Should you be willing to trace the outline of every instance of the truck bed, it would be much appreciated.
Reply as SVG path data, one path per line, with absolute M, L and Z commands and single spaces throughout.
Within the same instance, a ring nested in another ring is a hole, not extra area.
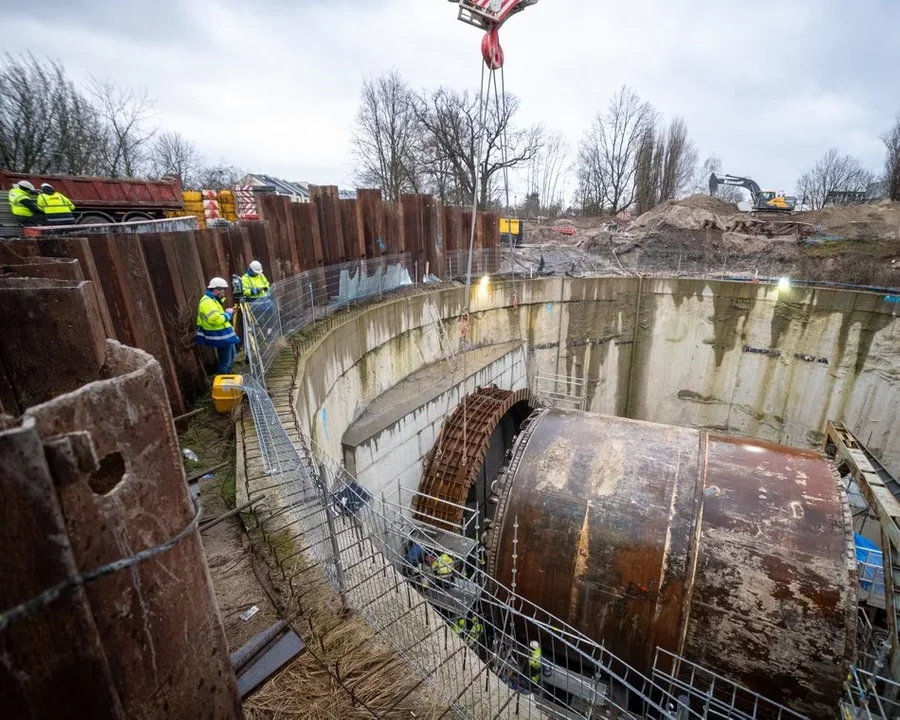
M 183 208 L 183 198 L 180 185 L 175 181 L 150 181 L 135 179 L 116 179 L 58 175 L 33 175 L 4 171 L 0 171 L 0 189 L 9 190 L 13 184 L 21 180 L 28 180 L 37 188 L 44 182 L 49 182 L 54 188 L 70 198 L 79 210 L 91 209 L 106 210 L 178 210 Z

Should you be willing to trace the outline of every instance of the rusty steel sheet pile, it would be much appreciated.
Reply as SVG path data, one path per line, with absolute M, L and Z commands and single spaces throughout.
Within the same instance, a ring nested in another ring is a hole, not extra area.
M 649 673 L 657 646 L 671 651 L 811 717 L 831 717 L 852 657 L 856 618 L 855 569 L 846 502 L 831 466 L 819 453 L 762 442 L 714 435 L 701 431 L 573 411 L 537 410 L 516 447 L 487 546 L 490 574 L 507 584 L 511 581 L 515 540 L 517 589 L 525 597 L 568 622 L 639 669 Z

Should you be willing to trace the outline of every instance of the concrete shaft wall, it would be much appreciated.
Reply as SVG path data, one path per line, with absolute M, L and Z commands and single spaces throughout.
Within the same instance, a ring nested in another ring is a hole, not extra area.
M 483 366 L 468 376 L 463 375 L 449 390 L 429 399 L 414 410 L 403 415 L 379 432 L 354 445 L 345 444 L 343 455 L 345 467 L 366 488 L 378 496 L 393 497 L 405 508 L 409 507 L 410 491 L 418 490 L 422 472 L 422 460 L 433 447 L 444 420 L 458 405 L 462 399 L 480 386 L 494 384 L 501 388 L 514 390 L 526 387 L 526 366 L 523 347 L 519 346 L 498 359 Z M 403 487 L 402 497 L 398 497 L 398 487 Z
M 900 471 L 900 416 L 890 411 L 900 400 L 900 308 L 875 294 L 799 288 L 782 291 L 767 285 L 691 280 L 627 278 L 550 278 L 472 288 L 472 311 L 467 337 L 475 346 L 524 339 L 529 354 L 530 372 L 562 375 L 585 381 L 586 407 L 591 411 L 689 427 L 706 428 L 798 446 L 818 447 L 826 418 L 842 420 L 896 471 Z M 341 435 L 373 399 L 418 369 L 443 358 L 447 343 L 457 347 L 464 308 L 464 288 L 453 287 L 365 308 L 329 332 L 300 362 L 294 402 L 301 425 L 332 458 L 341 458 Z

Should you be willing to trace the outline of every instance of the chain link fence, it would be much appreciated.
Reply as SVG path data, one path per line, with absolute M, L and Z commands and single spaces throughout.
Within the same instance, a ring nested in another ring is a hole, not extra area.
M 359 613 L 460 718 L 541 717 L 568 718 L 643 717 L 682 719 L 721 717 L 714 711 L 728 705 L 734 718 L 800 718 L 796 713 L 756 695 L 754 708 L 738 708 L 732 699 L 743 689 L 721 678 L 714 687 L 696 688 L 657 668 L 651 677 L 640 672 L 574 628 L 508 588 L 487 573 L 476 513 L 474 539 L 414 521 L 402 506 L 401 493 L 396 498 L 374 497 L 335 459 L 328 456 L 300 428 L 296 418 L 281 417 L 264 385 L 266 373 L 282 352 L 294 359 L 289 337 L 310 324 L 355 302 L 410 285 L 408 256 L 390 256 L 377 260 L 312 271 L 274 284 L 270 307 L 245 313 L 245 341 L 252 369 L 242 388 L 248 399 L 267 477 L 265 484 L 246 482 L 249 497 L 275 492 L 278 499 L 255 516 L 298 603 L 303 601 L 310 573 L 319 572 L 346 609 Z M 437 581 L 418 572 L 410 557 L 414 547 L 426 548 L 428 556 L 452 558 L 452 570 Z M 507 257 L 501 251 L 482 254 L 472 273 L 499 273 Z M 458 256 L 450 254 L 451 276 L 460 265 Z M 290 558 L 305 557 L 302 569 L 294 570 Z M 469 621 L 463 632 L 456 623 L 461 617 Z M 535 647 L 540 648 L 540 659 L 535 661 Z
M 262 380 L 275 359 L 285 347 L 285 340 L 312 323 L 361 301 L 378 297 L 414 283 L 410 275 L 412 268 L 409 252 L 334 265 L 307 271 L 272 284 L 268 295 L 254 300 L 250 299 L 242 305 L 245 319 L 244 341 L 253 376 Z

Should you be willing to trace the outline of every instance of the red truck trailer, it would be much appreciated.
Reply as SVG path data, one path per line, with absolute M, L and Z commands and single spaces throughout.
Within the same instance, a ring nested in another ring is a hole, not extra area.
M 33 175 L 0 170 L 0 190 L 8 191 L 19 180 L 28 180 L 38 189 L 43 182 L 49 183 L 57 190 L 70 198 L 76 207 L 75 216 L 77 224 L 109 223 L 164 218 L 166 211 L 176 211 L 184 208 L 184 203 L 181 184 L 176 180 L 149 181 L 136 179 L 119 179 L 58 175 Z

